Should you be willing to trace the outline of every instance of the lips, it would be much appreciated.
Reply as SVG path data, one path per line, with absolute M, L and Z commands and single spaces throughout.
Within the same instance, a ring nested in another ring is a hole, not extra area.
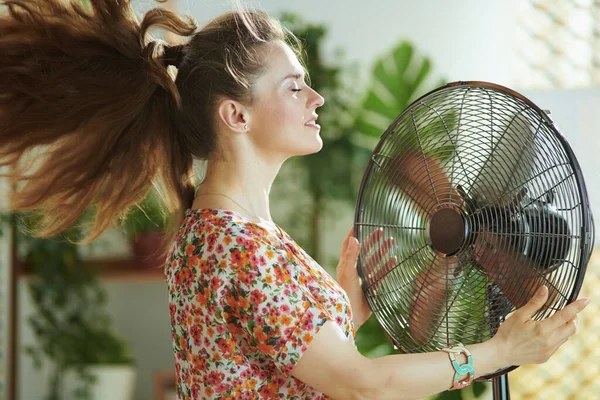
M 316 121 L 318 117 L 319 116 L 315 116 L 312 118 L 303 125 L 316 128 L 320 128 L 320 127 L 317 123 L 316 125 Z

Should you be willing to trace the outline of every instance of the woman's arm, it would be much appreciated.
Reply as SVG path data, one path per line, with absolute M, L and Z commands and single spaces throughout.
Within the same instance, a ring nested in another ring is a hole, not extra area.
M 292 370 L 292 376 L 335 399 L 346 400 L 371 399 L 375 400 L 398 399 L 416 399 L 446 390 L 451 386 L 454 371 L 445 352 L 394 355 L 371 359 L 362 356 L 347 339 L 335 323 L 327 322 L 321 329 L 310 346 Z M 574 302 L 544 321 L 532 321 L 532 317 L 544 304 L 548 294 L 546 290 L 540 292 L 502 324 L 496 336 L 484 343 L 466 346 L 472 354 L 475 376 L 481 376 L 509 366 L 545 362 L 576 330 L 574 321 L 577 314 L 586 306 L 585 299 Z
M 335 323 L 327 322 L 321 329 L 313 342 L 293 370 L 292 375 L 319 391 L 329 395 L 334 399 L 353 400 L 416 399 L 446 390 L 451 386 L 454 373 L 446 353 L 441 352 L 414 354 L 393 355 L 372 359 L 362 356 L 346 338 Z M 467 347 L 472 354 L 474 368 L 477 375 L 489 373 L 503 367 L 500 363 L 495 345 L 491 341 Z

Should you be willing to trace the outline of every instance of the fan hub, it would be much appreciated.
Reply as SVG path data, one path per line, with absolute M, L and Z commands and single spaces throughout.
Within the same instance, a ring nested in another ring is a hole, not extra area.
M 451 256 L 457 253 L 462 247 L 465 241 L 468 227 L 466 221 L 461 212 L 456 206 L 450 205 L 441 205 L 438 209 L 433 211 L 429 224 L 428 235 L 429 233 L 429 241 L 434 250 L 445 256 Z

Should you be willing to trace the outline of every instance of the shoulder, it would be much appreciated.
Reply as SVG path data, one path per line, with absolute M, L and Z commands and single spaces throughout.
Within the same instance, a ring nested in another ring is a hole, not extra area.
M 204 236 L 212 234 L 216 234 L 226 236 L 230 235 L 239 236 L 245 236 L 251 238 L 261 238 L 269 234 L 264 228 L 245 219 L 238 214 L 232 211 L 219 209 L 188 209 L 185 214 L 184 224 L 188 225 L 188 231 L 192 234 L 200 235 Z
M 218 209 L 191 209 L 186 211 L 183 223 L 187 227 L 179 238 L 180 244 L 184 243 L 188 246 L 211 252 L 214 246 L 219 246 L 229 250 L 236 248 L 250 253 L 260 248 L 267 249 L 276 247 L 277 243 L 267 229 L 244 218 L 236 212 Z

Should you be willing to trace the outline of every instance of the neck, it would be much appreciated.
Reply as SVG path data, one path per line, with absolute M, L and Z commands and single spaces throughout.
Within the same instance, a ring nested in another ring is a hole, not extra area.
M 281 165 L 267 165 L 261 162 L 237 162 L 233 160 L 209 160 L 207 167 L 206 176 L 203 182 L 198 188 L 197 195 L 208 193 L 218 193 L 227 196 L 233 200 L 232 207 L 236 206 L 236 201 L 242 207 L 240 211 L 246 214 L 251 213 L 250 217 L 255 217 L 268 221 L 272 221 L 269 204 L 269 196 L 272 184 Z M 222 197 L 218 202 L 223 202 Z

